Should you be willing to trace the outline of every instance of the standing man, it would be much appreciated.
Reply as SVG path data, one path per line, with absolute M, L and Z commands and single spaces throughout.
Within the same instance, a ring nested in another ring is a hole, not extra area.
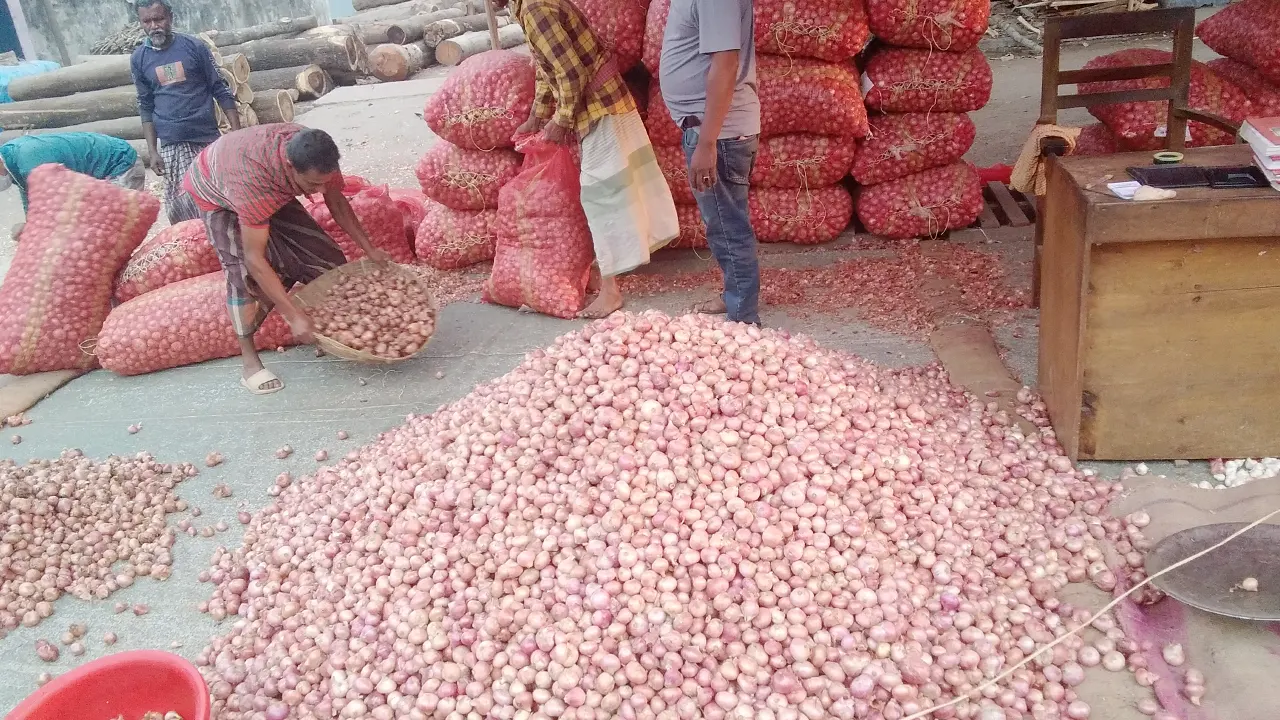
M 294 284 L 309 282 L 346 261 L 343 252 L 299 203 L 297 196 L 321 193 L 336 223 L 362 248 L 367 256 L 380 263 L 388 262 L 387 254 L 374 248 L 344 194 L 338 147 L 327 133 L 287 122 L 253 127 L 223 136 L 198 154 L 182 184 L 202 213 L 208 238 L 217 253 L 226 277 L 228 311 L 242 351 L 243 368 L 241 384 L 255 395 L 271 394 L 283 388 L 282 381 L 263 365 L 252 338 L 272 307 L 279 308 L 298 342 L 312 342 L 312 321 L 287 293 Z
M 682 144 L 688 164 L 688 177 L 707 230 L 708 244 L 724 275 L 724 288 L 721 298 L 695 306 L 695 311 L 711 314 L 725 313 L 730 321 L 760 324 L 758 309 L 760 280 L 756 238 L 748 215 L 748 183 L 758 149 L 760 125 L 760 104 L 756 87 L 753 8 L 751 0 L 671 0 L 660 61 L 660 84 L 663 100 L 683 133 Z
M 138 18 L 148 37 L 134 52 L 131 59 L 132 75 L 137 89 L 139 109 L 153 170 L 166 179 L 164 201 L 168 218 L 171 224 L 200 217 L 196 206 L 182 190 L 183 179 L 195 156 L 220 136 L 214 110 L 215 100 L 225 113 L 232 131 L 241 129 L 234 97 L 219 72 L 209 49 L 199 39 L 172 31 L 173 12 L 169 0 L 136 0 Z
M 126 141 L 101 134 L 84 132 L 70 132 L 23 136 L 16 138 L 0 146 L 0 192 L 16 185 L 19 191 L 24 212 L 28 209 L 27 179 L 31 171 L 43 164 L 59 164 L 75 172 L 111 182 L 133 190 L 143 190 L 145 182 L 145 170 L 133 147 Z M 12 238 L 16 241 L 25 225 L 24 221 L 14 226 L 11 232 Z
M 679 235 L 676 207 L 635 104 L 612 57 L 589 26 L 583 14 L 568 0 L 495 0 L 498 7 L 510 6 L 529 43 L 536 68 L 536 94 L 531 116 L 518 132 L 530 133 L 542 130 L 547 139 L 560 144 L 581 143 L 581 199 L 592 237 L 601 286 L 597 298 L 579 314 L 584 318 L 602 318 L 622 308 L 624 302 L 616 276 L 648 263 L 651 254 Z

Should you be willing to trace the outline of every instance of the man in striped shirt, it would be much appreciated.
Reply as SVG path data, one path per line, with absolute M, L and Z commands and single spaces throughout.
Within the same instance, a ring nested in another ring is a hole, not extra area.
M 288 122 L 257 126 L 224 135 L 197 156 L 185 178 L 184 187 L 202 213 L 209 241 L 215 247 L 226 276 L 228 310 L 242 350 L 243 366 L 241 384 L 254 394 L 270 394 L 283 388 L 283 382 L 262 364 L 252 338 L 272 307 L 278 307 L 299 342 L 312 342 L 312 321 L 287 294 L 294 284 L 309 282 L 346 261 L 340 248 L 303 208 L 297 196 L 321 193 L 336 223 L 375 261 L 387 263 L 388 255 L 373 246 L 345 196 L 337 146 L 327 133 Z
M 588 24 L 584 14 L 569 0 L 496 0 L 495 5 L 510 8 L 529 42 L 536 69 L 536 95 L 530 119 L 520 128 L 520 133 L 542 132 L 546 139 L 559 144 L 581 143 L 581 200 L 591 233 L 601 284 L 599 295 L 579 316 L 600 319 L 622 308 L 623 300 L 616 276 L 648 263 L 651 253 L 678 237 L 679 227 L 675 205 L 634 101 L 611 54 Z

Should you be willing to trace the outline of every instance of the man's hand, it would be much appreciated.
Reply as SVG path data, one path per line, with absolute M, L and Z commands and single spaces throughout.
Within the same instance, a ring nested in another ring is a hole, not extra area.
M 567 145 L 574 136 L 574 131 L 561 125 L 554 121 L 552 121 L 545 126 L 544 135 L 548 141 L 560 145 Z
M 166 169 L 163 161 L 158 151 L 149 151 L 148 156 L 150 167 L 157 175 L 163 177 Z
M 515 132 L 519 135 L 536 133 L 541 130 L 545 122 L 535 116 L 530 116 Z
M 293 336 L 299 343 L 306 344 L 310 344 L 314 342 L 314 324 L 311 318 L 304 312 L 295 307 L 285 318 L 288 323 Z
M 707 142 L 700 139 L 691 159 L 688 170 L 688 176 L 692 189 L 696 192 L 705 192 L 714 186 L 718 178 L 717 165 L 718 154 L 715 141 Z
M 378 265 L 381 267 L 388 267 L 392 262 L 390 255 L 382 249 L 375 247 L 371 247 L 370 251 L 366 255 Z

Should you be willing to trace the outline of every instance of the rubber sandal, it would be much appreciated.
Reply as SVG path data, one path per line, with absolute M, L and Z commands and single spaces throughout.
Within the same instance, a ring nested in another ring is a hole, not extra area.
M 272 381 L 279 381 L 278 377 L 268 369 L 264 368 L 247 379 L 242 377 L 240 381 L 243 387 L 253 394 L 258 396 L 272 394 L 283 389 L 283 383 L 276 387 L 264 388 L 263 386 Z

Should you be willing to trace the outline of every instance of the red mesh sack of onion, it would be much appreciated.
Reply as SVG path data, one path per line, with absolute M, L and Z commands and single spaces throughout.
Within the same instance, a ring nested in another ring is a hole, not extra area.
M 875 116 L 871 118 L 871 131 L 853 162 L 852 174 L 859 184 L 872 185 L 957 161 L 967 152 L 974 142 L 976 130 L 970 118 L 964 113 L 905 113 Z
M 28 177 L 29 201 L 25 227 L 0 290 L 0 373 L 20 375 L 63 369 L 89 369 L 96 359 L 81 349 L 81 344 L 97 335 L 111 308 L 113 281 L 157 218 L 161 203 L 150 194 L 127 190 L 116 185 L 73 172 L 60 165 L 48 164 L 36 168 Z
M 868 130 L 867 114 L 860 94 L 857 76 L 851 64 L 836 64 L 813 60 L 762 55 L 758 58 L 757 71 L 758 90 L 761 104 L 762 137 L 794 133 L 864 137 Z
M 1255 115 L 1266 117 L 1280 116 L 1280 87 L 1269 81 L 1252 67 L 1228 58 L 1218 58 L 1207 63 L 1207 67 L 1216 75 L 1239 88 L 1249 98 Z
M 417 229 L 425 216 L 429 200 L 420 190 L 391 188 L 388 192 L 389 196 L 400 210 L 402 214 L 406 231 L 406 238 L 411 244 L 414 242 Z
M 493 259 L 497 237 L 499 212 L 497 207 L 481 210 L 455 210 L 439 203 L 432 203 L 417 231 L 415 248 L 418 259 L 435 268 L 445 270 L 455 270 Z
M 670 0 L 651 0 L 647 12 L 644 31 L 642 60 L 644 66 L 653 77 L 655 85 L 659 73 L 661 52 L 666 23 L 670 7 Z
M 807 57 L 833 62 L 844 61 L 858 54 L 869 40 L 870 34 L 866 13 L 862 2 L 834 2 L 830 0 L 756 0 L 753 7 L 756 46 L 759 53 L 796 57 Z
M 513 150 L 500 150 L 484 151 L 461 148 L 448 143 L 437 143 L 421 157 L 415 168 L 415 172 L 425 195 L 435 201 L 456 210 L 479 210 L 496 207 L 499 189 L 519 173 L 522 157 Z
M 853 137 L 824 136 L 803 134 L 792 134 L 767 138 L 761 141 L 750 181 L 752 189 L 825 187 L 837 183 L 846 175 L 857 151 L 857 143 Z M 654 148 L 658 162 L 678 204 L 692 205 L 696 202 L 688 181 L 687 164 L 681 147 L 659 146 Z
M 1123 150 L 1112 132 L 1104 125 L 1100 123 L 1093 123 L 1083 127 L 1077 138 L 1073 155 L 1092 156 L 1116 153 Z
M 1125 147 L 1134 150 L 1155 150 L 1166 146 L 1168 101 L 1146 101 L 1088 107 L 1089 112 L 1108 127 Z M 1243 91 L 1218 77 L 1202 63 L 1193 60 L 1188 101 L 1190 108 L 1208 112 L 1239 122 L 1251 113 L 1251 103 Z M 1092 59 L 1083 66 L 1087 69 L 1113 68 L 1168 63 L 1172 61 L 1172 53 L 1158 49 L 1136 48 L 1119 51 Z M 1080 84 L 1080 93 L 1094 93 L 1169 87 L 1169 77 Z M 1190 147 L 1232 144 L 1234 135 L 1202 123 L 1192 122 L 1187 125 Z
M 366 187 L 347 199 L 368 236 L 372 245 L 388 253 L 395 262 L 406 264 L 413 262 L 414 258 L 412 247 L 406 235 L 404 215 L 385 186 Z M 348 260 L 355 260 L 364 256 L 362 249 L 337 224 L 323 199 L 307 203 L 307 209 L 321 227 L 335 240 Z
M 95 353 L 102 367 L 121 375 L 135 375 L 238 355 L 240 348 L 226 307 L 226 281 L 223 272 L 215 272 L 173 283 L 139 296 L 113 309 L 98 335 Z M 288 325 L 278 311 L 272 311 L 254 336 L 255 346 L 261 350 L 294 344 Z
M 676 204 L 680 235 L 665 247 L 675 249 L 699 249 L 708 247 L 705 224 L 696 205 Z
M 989 101 L 993 80 L 991 68 L 985 55 L 976 47 L 962 53 L 950 53 L 925 50 L 885 47 L 872 54 L 865 67 L 862 85 L 867 109 L 892 113 L 969 112 L 980 109 Z
M 422 117 L 434 133 L 448 142 L 461 147 L 485 150 L 513 146 L 513 133 L 529 117 L 534 97 L 534 65 L 529 57 L 510 50 L 490 50 L 467 59 L 451 72 L 440 89 L 427 100 Z
M 867 11 L 871 32 L 890 46 L 930 49 L 946 52 L 960 52 L 976 46 L 987 30 L 990 11 L 990 0 L 867 0 Z
M 646 16 L 649 6 L 647 0 L 574 0 L 574 4 L 585 16 L 590 27 L 607 50 L 612 53 L 619 71 L 624 72 L 640 63 L 645 40 Z
M 645 125 L 651 141 L 655 147 L 679 147 L 682 140 L 682 133 L 674 121 L 661 95 L 660 84 L 656 78 L 650 81 L 647 111 L 644 117 Z
M 1216 12 L 1197 26 L 1197 36 L 1210 48 L 1219 54 L 1253 67 L 1271 82 L 1280 83 L 1280 43 L 1276 42 L 1280 35 L 1280 4 L 1272 0 L 1244 0 L 1229 5 Z
M 136 250 L 116 279 L 115 298 L 118 302 L 125 302 L 137 296 L 171 283 L 221 270 L 221 264 L 212 245 L 207 239 L 203 220 L 196 219 L 181 222 L 163 229 Z
M 856 203 L 857 215 L 868 232 L 890 238 L 934 237 L 948 230 L 966 227 L 975 221 L 983 206 L 980 178 L 975 168 L 967 162 L 959 162 L 861 189 Z
M 833 240 L 849 226 L 853 213 L 853 200 L 848 190 L 839 184 L 815 189 L 784 189 L 752 188 L 749 194 L 749 216 L 758 240 L 765 243 L 793 242 L 799 244 L 817 244 Z
M 521 173 L 501 189 L 499 197 L 499 229 L 491 277 L 484 288 L 485 301 L 517 308 L 527 307 L 544 314 L 565 318 L 574 317 L 583 308 L 590 266 L 594 258 L 592 240 L 580 199 L 579 169 L 572 151 L 534 136 L 518 148 L 527 155 Z

